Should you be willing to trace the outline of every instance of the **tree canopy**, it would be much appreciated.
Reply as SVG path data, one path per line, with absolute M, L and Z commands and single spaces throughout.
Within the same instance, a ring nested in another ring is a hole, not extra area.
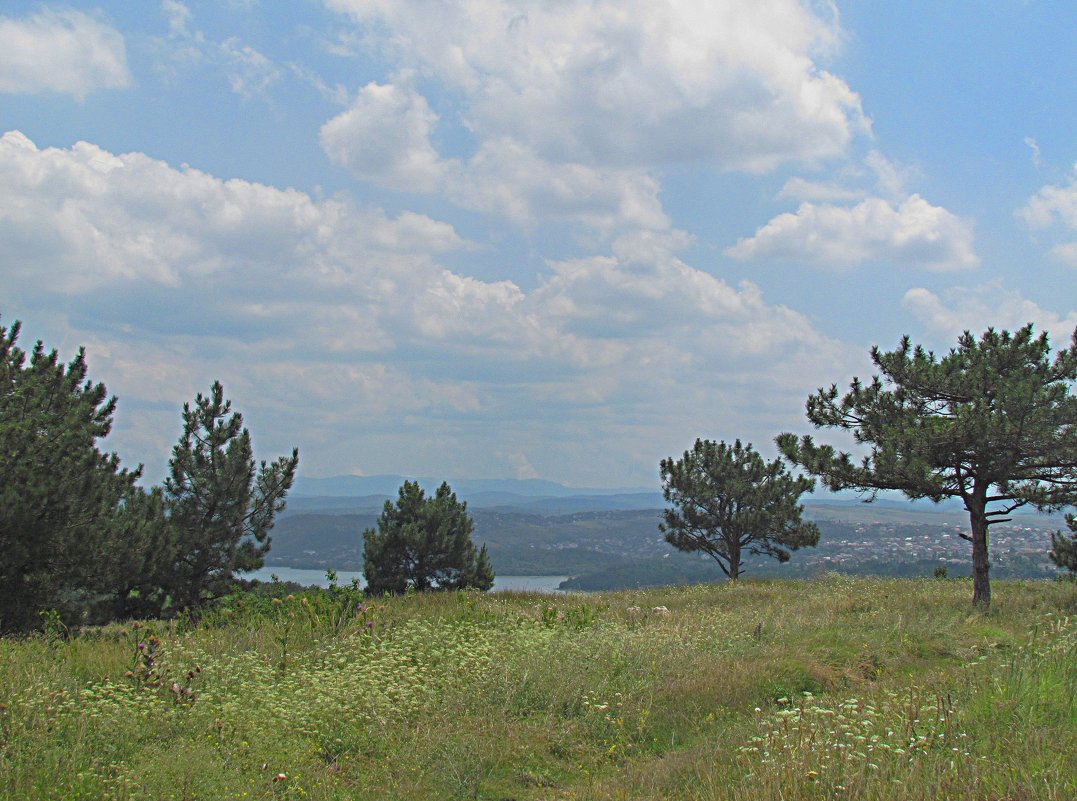
M 176 559 L 170 589 L 173 604 L 180 608 L 197 606 L 204 598 L 227 590 L 236 572 L 255 570 L 263 565 L 270 543 L 268 534 L 273 525 L 275 515 L 284 509 L 286 495 L 293 482 L 298 462 L 298 450 L 269 464 L 264 461 L 256 468 L 250 433 L 243 425 L 242 415 L 233 411 L 220 383 L 215 381 L 208 396 L 198 393 L 193 406 L 188 402 L 182 409 L 183 431 L 170 460 L 170 474 L 164 483 L 164 497 L 175 538 Z
M 218 384 L 183 408 L 183 433 L 171 456 L 170 474 L 163 487 L 139 487 L 142 468 L 122 469 L 118 455 L 102 453 L 96 443 L 110 433 L 117 403 L 102 384 L 90 382 L 84 348 L 67 365 L 38 341 L 29 355 L 17 346 L 21 325 L 17 320 L 9 329 L 0 325 L 0 631 L 23 631 L 37 627 L 39 612 L 53 609 L 67 625 L 80 625 L 133 615 L 154 616 L 197 604 L 230 588 L 234 573 L 261 567 L 275 515 L 282 510 L 297 467 L 298 451 L 269 464 L 254 465 L 250 435 Z
M 1025 505 L 1048 512 L 1072 504 L 1077 496 L 1077 398 L 1070 392 L 1077 375 L 1077 330 L 1070 347 L 1052 357 L 1047 334 L 1034 335 L 1031 323 L 1014 333 L 989 329 L 978 339 L 966 331 L 952 350 L 942 358 L 903 337 L 897 349 L 887 353 L 874 346 L 870 355 L 879 372 L 867 385 L 854 377 L 849 392 L 841 396 L 835 384 L 807 398 L 807 417 L 814 426 L 847 430 L 867 452 L 860 461 L 825 444 L 816 444 L 810 436 L 780 435 L 776 440 L 785 457 L 817 476 L 832 490 L 851 488 L 866 492 L 870 501 L 881 490 L 899 490 L 910 498 L 961 498 L 970 518 L 971 533 L 960 535 L 972 544 L 974 603 L 986 606 L 990 603 L 988 532 L 990 525 L 1009 520 L 1008 514 Z
M 743 572 L 743 553 L 762 554 L 786 563 L 792 550 L 817 544 L 820 533 L 814 524 L 802 521 L 802 506 L 798 504 L 799 496 L 813 489 L 814 481 L 790 475 L 780 460 L 766 462 L 749 444 L 745 446 L 738 440 L 730 447 L 724 442 L 697 439 L 692 450 L 685 452 L 680 460 L 669 458 L 660 462 L 664 499 L 673 506 L 664 511 L 660 529 L 669 543 L 682 551 L 700 551 L 714 558 L 729 579 L 735 581 Z
M 1059 530 L 1052 535 L 1052 548 L 1049 554 L 1053 562 L 1061 568 L 1067 569 L 1072 573 L 1077 573 L 1077 515 L 1071 514 L 1066 517 L 1068 527 L 1071 532 L 1068 536 Z
M 9 329 L 0 325 L 0 562 L 0 629 L 23 630 L 34 626 L 38 611 L 52 607 L 69 618 L 82 616 L 104 600 L 116 566 L 106 559 L 116 535 L 125 500 L 133 495 L 140 468 L 131 472 L 121 467 L 117 455 L 99 452 L 96 442 L 109 434 L 117 402 L 102 384 L 89 382 L 83 349 L 67 365 L 38 341 L 29 356 L 17 346 L 20 324 L 17 320 Z
M 494 575 L 488 559 L 485 544 L 477 551 L 471 539 L 474 525 L 464 502 L 458 501 L 448 484 L 443 482 L 433 496 L 427 497 L 417 482 L 406 481 L 400 489 L 396 503 L 387 500 L 375 528 L 364 530 L 364 573 L 369 593 L 399 593 L 411 588 L 417 591 L 473 588 L 487 591 L 493 585 Z

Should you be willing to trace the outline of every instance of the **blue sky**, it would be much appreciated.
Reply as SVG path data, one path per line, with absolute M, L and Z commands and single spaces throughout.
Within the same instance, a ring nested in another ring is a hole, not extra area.
M 219 378 L 250 426 L 262 459 L 300 447 L 302 473 L 545 478 L 576 486 L 656 486 L 658 460 L 686 449 L 697 436 L 751 441 L 769 456 L 778 431 L 807 432 L 803 402 L 815 387 L 870 374 L 869 346 L 893 347 L 902 334 L 942 351 L 963 331 L 1033 323 L 1061 346 L 1077 326 L 1077 5 L 1045 2 L 798 2 L 794 0 L 459 0 L 323 0 L 40 4 L 8 0 L 0 17 L 0 321 L 24 320 L 24 346 L 39 338 L 68 357 L 85 344 L 93 376 L 121 398 L 114 431 L 103 444 L 159 481 L 179 429 L 179 407 Z

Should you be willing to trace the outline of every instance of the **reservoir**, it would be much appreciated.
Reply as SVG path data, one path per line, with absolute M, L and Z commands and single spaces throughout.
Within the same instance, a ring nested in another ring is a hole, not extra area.
M 250 580 L 255 579 L 265 582 L 273 581 L 273 576 L 284 582 L 290 581 L 306 586 L 316 585 L 322 587 L 327 587 L 326 571 L 322 569 L 304 569 L 281 566 L 265 566 L 258 570 L 243 574 L 239 577 Z M 569 576 L 505 576 L 497 575 L 495 579 L 492 591 L 519 591 L 552 593 L 560 591 L 557 586 Z M 350 585 L 354 578 L 363 584 L 363 574 L 358 571 L 337 571 L 337 585 L 342 586 Z

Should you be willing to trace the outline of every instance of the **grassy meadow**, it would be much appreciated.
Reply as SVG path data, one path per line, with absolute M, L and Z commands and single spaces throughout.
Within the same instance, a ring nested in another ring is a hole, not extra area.
M 0 639 L 0 797 L 7 799 L 631 799 L 832 799 L 1014 801 L 1077 799 L 1077 582 L 996 582 L 993 609 L 985 614 L 971 610 L 968 581 L 855 579 L 830 576 L 812 581 L 759 581 L 590 595 L 479 594 L 467 592 L 367 599 L 352 591 L 313 592 L 276 599 L 236 596 L 199 622 L 146 622 L 107 626 L 68 639 L 54 626 L 33 639 Z

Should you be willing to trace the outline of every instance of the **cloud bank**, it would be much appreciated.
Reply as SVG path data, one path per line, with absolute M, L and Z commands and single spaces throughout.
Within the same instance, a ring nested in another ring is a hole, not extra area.
M 428 434 L 429 449 L 414 460 L 450 475 L 463 464 L 487 464 L 490 476 L 510 469 L 595 482 L 615 464 L 655 464 L 667 442 L 687 442 L 710 419 L 718 436 L 742 436 L 763 443 L 811 388 L 845 362 L 847 350 L 818 333 L 802 314 L 766 302 L 758 288 L 747 282 L 734 286 L 687 264 L 675 255 L 688 241 L 676 232 L 638 232 L 617 237 L 606 255 L 552 261 L 536 288 L 527 292 L 511 281 L 482 281 L 445 268 L 440 256 L 472 247 L 449 224 L 415 213 L 390 214 L 340 197 L 317 200 L 302 192 L 180 169 L 138 153 L 116 155 L 83 141 L 67 149 L 39 149 L 25 135 L 13 131 L 0 138 L 0 259 L 14 268 L 6 274 L 8 300 L 18 309 L 63 309 L 71 340 L 88 344 L 93 371 L 137 413 L 116 432 L 138 460 L 153 460 L 151 442 L 165 458 L 178 405 L 220 377 L 243 409 L 270 431 L 295 431 L 294 415 L 303 414 L 306 451 L 324 472 L 380 470 L 376 457 L 399 459 L 403 449 Z M 536 409 L 533 419 L 519 416 L 524 406 Z
M 682 164 L 760 174 L 786 163 L 811 163 L 842 156 L 851 138 L 870 129 L 855 91 L 818 65 L 838 44 L 837 18 L 819 15 L 795 0 L 725 0 L 700 5 L 672 2 L 469 2 L 434 5 L 413 1 L 328 0 L 327 5 L 355 25 L 356 37 L 394 66 L 383 82 L 363 85 L 347 109 L 323 125 L 320 142 L 330 159 L 364 181 L 404 192 L 439 192 L 462 208 L 502 217 L 523 227 L 567 221 L 608 234 L 625 229 L 666 230 L 670 223 L 659 202 L 660 172 Z M 436 113 L 426 94 L 454 97 L 452 106 Z M 436 142 L 447 137 L 456 142 L 456 155 L 446 157 Z
M 1036 331 L 1048 331 L 1054 349 L 1067 347 L 1077 326 L 1077 309 L 1064 316 L 1042 307 L 1023 296 L 1020 290 L 1006 288 L 999 279 L 982 285 L 973 287 L 954 287 L 939 294 L 922 287 L 912 288 L 903 296 L 903 306 L 925 325 L 928 331 L 948 347 L 952 346 L 960 334 L 967 330 L 978 335 L 990 327 L 1013 331 L 1033 322 Z

